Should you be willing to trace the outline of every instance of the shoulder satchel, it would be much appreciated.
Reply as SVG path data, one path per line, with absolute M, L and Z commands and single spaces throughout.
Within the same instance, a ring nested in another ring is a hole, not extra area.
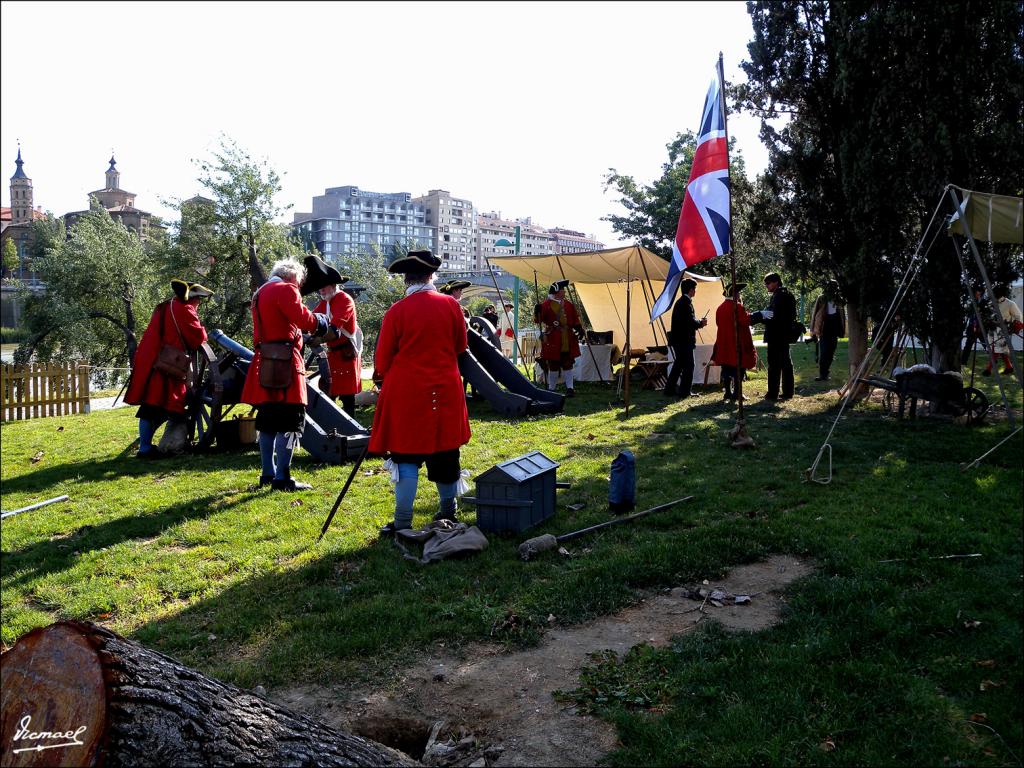
M 286 389 L 291 385 L 293 376 L 293 364 L 292 341 L 283 342 L 261 342 L 258 346 L 260 353 L 259 382 L 262 387 L 273 390 Z M 259 322 L 258 298 L 259 290 L 253 300 L 256 307 L 255 317 Z
M 165 342 L 161 347 L 154 365 L 155 370 L 172 379 L 180 381 L 188 381 L 191 365 L 191 356 L 183 349 L 176 347 Z M 173 314 L 171 302 L 167 302 L 165 312 L 170 313 L 183 347 L 185 346 L 176 319 Z M 161 314 L 160 330 L 161 340 L 163 337 L 164 315 Z

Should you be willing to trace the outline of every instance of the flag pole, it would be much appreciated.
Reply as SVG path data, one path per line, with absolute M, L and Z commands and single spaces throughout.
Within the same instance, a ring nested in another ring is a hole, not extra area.
M 736 376 L 735 384 L 736 400 L 738 408 L 736 425 L 727 434 L 733 447 L 756 447 L 746 430 L 743 400 L 742 351 L 740 341 L 739 316 L 739 302 L 736 289 L 737 282 L 735 253 L 732 240 L 732 200 L 731 163 L 727 155 L 727 177 L 729 181 L 729 243 L 731 279 L 730 294 L 733 304 L 733 325 L 736 360 L 735 372 Z M 729 139 L 725 90 L 723 56 L 720 51 L 718 63 L 718 75 L 721 100 L 722 121 L 727 153 L 729 146 Z

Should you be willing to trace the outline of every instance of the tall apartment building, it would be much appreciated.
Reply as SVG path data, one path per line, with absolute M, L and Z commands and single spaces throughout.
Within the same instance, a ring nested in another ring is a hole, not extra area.
M 435 238 L 431 245 L 432 252 L 442 259 L 442 269 L 460 271 L 480 268 L 481 264 L 478 257 L 476 245 L 477 240 L 475 211 L 472 201 L 453 197 L 447 190 L 433 189 L 425 195 L 413 198 L 413 202 L 423 205 L 426 211 L 427 223 L 433 226 Z
M 554 239 L 555 252 L 564 254 L 594 251 L 604 249 L 604 244 L 592 237 L 580 232 L 563 228 L 553 228 L 548 230 Z
M 481 269 L 485 266 L 487 258 L 494 256 L 506 256 L 512 253 L 512 249 L 494 245 L 499 239 L 514 242 L 516 225 L 520 227 L 520 255 L 548 255 L 556 253 L 554 239 L 546 229 L 532 223 L 531 217 L 515 219 L 504 219 L 499 212 L 482 213 L 477 216 L 477 252 Z
M 347 254 L 356 255 L 369 252 L 373 244 L 378 244 L 388 257 L 394 244 L 432 246 L 436 234 L 433 227 L 428 224 L 426 207 L 413 199 L 410 193 L 389 193 L 371 192 L 350 185 L 325 189 L 324 195 L 313 197 L 313 212 L 294 213 L 292 228 L 306 236 L 329 262 Z

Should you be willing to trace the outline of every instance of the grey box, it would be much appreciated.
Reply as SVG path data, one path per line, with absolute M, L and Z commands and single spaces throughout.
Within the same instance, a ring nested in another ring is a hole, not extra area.
M 476 477 L 476 498 L 465 500 L 475 502 L 477 510 L 477 526 L 484 532 L 508 532 L 517 533 L 537 525 L 554 515 L 556 500 L 556 469 L 560 465 L 537 450 L 527 454 L 496 465 Z

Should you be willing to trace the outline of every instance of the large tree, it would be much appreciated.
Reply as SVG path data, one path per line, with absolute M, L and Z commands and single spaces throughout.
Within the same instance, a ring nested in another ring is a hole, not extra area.
M 88 359 L 95 368 L 127 368 L 134 356 L 139 335 L 147 323 L 157 295 L 156 271 L 138 236 L 116 220 L 93 199 L 89 211 L 80 218 L 68 239 L 57 242 L 35 261 L 35 270 L 46 287 L 43 294 L 28 296 L 24 318 L 31 337 L 17 349 L 16 362 L 26 362 L 34 352 L 38 360 Z
M 1021 193 L 1021 62 L 1022 20 L 1020 3 L 953 2 L 935 5 L 805 0 L 798 2 L 748 2 L 755 35 L 743 66 L 748 81 L 737 89 L 739 106 L 762 116 L 761 137 L 769 149 L 766 190 L 752 211 L 758 227 L 778 238 L 787 265 L 798 274 L 837 278 L 849 303 L 850 368 L 854 370 L 867 350 L 867 319 L 888 304 L 947 182 L 985 191 Z M 922 282 L 903 313 L 915 333 L 930 341 L 932 361 L 943 369 L 955 367 L 962 323 L 960 267 L 943 235 L 930 254 Z
M 251 335 L 251 317 L 249 303 L 253 292 L 266 281 L 269 268 L 276 259 L 291 257 L 302 261 L 303 247 L 289 235 L 287 225 L 275 221 L 287 208 L 276 205 L 275 198 L 280 191 L 280 177 L 266 160 L 256 161 L 233 140 L 222 136 L 220 149 L 209 159 L 197 163 L 201 173 L 198 180 L 210 197 L 197 196 L 187 200 L 172 201 L 181 215 L 171 239 L 158 258 L 165 279 L 173 277 L 199 282 L 214 291 L 214 295 L 204 307 L 201 317 L 207 328 L 218 328 L 242 343 L 247 343 Z
M 667 259 L 671 259 L 671 244 L 674 239 L 682 204 L 696 149 L 696 136 L 691 132 L 680 133 L 666 145 L 668 159 L 662 166 L 662 175 L 649 185 L 641 185 L 632 176 L 622 174 L 612 167 L 605 176 L 605 190 L 614 189 L 620 196 L 617 202 L 626 209 L 626 214 L 609 214 L 602 219 L 610 222 L 614 230 Z M 757 192 L 757 185 L 747 178 L 744 158 L 736 148 L 734 140 L 730 140 L 730 180 L 732 195 L 732 241 L 737 263 L 737 278 L 749 283 L 745 299 L 748 304 L 759 306 L 768 298 L 760 278 L 778 264 L 780 255 L 774 245 L 755 227 L 751 225 L 750 208 Z M 707 261 L 695 267 L 695 271 L 722 276 L 727 280 L 731 278 L 731 261 L 728 256 Z

